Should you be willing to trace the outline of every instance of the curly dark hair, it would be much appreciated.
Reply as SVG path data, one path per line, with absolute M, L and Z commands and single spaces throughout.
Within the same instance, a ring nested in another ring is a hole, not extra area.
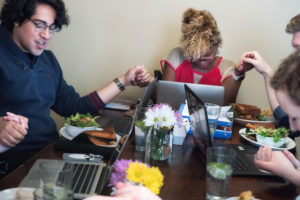
M 295 16 L 291 19 L 290 20 L 286 27 L 286 32 L 289 33 L 294 34 L 296 32 L 300 31 L 300 14 L 299 14 Z
M 300 49 L 297 50 L 297 51 L 293 53 L 285 59 L 283 61 L 278 68 L 271 80 L 271 86 L 276 90 L 282 89 L 286 90 L 288 94 L 291 99 L 295 104 L 300 106 Z
M 5 1 L 2 8 L 0 16 L 1 21 L 1 25 L 5 27 L 11 32 L 12 32 L 14 24 L 15 23 L 21 24 L 27 19 L 28 19 L 35 14 L 35 11 L 37 4 L 46 4 L 52 7 L 56 12 L 56 18 L 54 23 L 57 27 L 59 32 L 61 30 L 63 25 L 67 26 L 69 23 L 69 17 L 68 17 L 64 2 L 61 0 L 5 0 Z
M 184 57 L 189 60 L 198 60 L 199 58 L 213 47 L 219 48 L 222 44 L 222 40 L 221 33 L 217 25 L 216 21 L 210 12 L 206 10 L 197 10 L 193 8 L 188 8 L 183 14 L 181 31 L 182 31 L 181 43 L 183 48 L 184 53 Z

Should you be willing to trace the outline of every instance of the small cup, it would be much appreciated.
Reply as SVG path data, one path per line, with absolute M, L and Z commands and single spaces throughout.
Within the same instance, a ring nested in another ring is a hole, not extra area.
M 206 199 L 211 200 L 220 200 L 225 199 L 227 198 L 227 194 L 228 188 L 231 178 L 232 172 L 233 170 L 232 165 L 235 160 L 236 156 L 236 152 L 232 149 L 224 147 L 211 147 L 207 149 L 206 156 Z
M 213 140 L 214 136 L 214 133 L 216 129 L 217 123 L 221 108 L 219 105 L 211 103 L 205 103 L 205 107 L 207 112 L 208 119 L 210 131 L 212 140 Z
M 136 106 L 135 115 L 135 146 L 137 151 L 145 151 L 145 144 L 146 136 L 149 130 L 149 127 L 145 126 L 144 119 L 146 118 L 145 113 L 146 113 L 148 108 L 146 107 L 142 107 L 140 104 Z
M 42 193 L 43 199 L 47 199 L 66 200 L 73 199 L 72 184 L 72 182 L 73 172 L 74 167 L 71 163 L 68 168 L 63 168 L 63 166 L 64 162 L 60 160 L 48 160 L 50 161 L 45 161 L 40 163 L 40 176 Z

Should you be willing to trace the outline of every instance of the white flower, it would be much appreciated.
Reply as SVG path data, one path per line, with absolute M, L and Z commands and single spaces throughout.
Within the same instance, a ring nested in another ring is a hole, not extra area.
M 160 127 L 166 127 L 170 129 L 174 126 L 176 122 L 176 118 L 173 110 L 167 105 L 163 105 L 160 111 L 160 118 L 161 122 Z
M 153 126 L 156 128 L 164 128 L 171 129 L 176 124 L 178 120 L 176 116 L 175 111 L 167 104 L 159 104 L 154 106 L 146 112 L 146 118 L 144 121 L 146 126 Z
M 155 110 L 149 109 L 146 113 L 146 115 L 145 113 L 146 119 L 143 121 L 145 122 L 145 126 L 153 126 L 157 127 L 159 122 L 159 112 Z

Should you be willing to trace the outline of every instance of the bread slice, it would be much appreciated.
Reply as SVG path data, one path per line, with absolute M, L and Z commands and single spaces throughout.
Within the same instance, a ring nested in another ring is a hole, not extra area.
M 252 196 L 252 191 L 248 190 L 250 191 L 245 191 L 241 193 L 239 198 L 237 199 L 240 200 L 251 200 L 255 197 Z
M 93 136 L 88 136 L 89 139 L 94 145 L 99 146 L 105 146 L 116 145 L 117 141 L 115 140 L 102 140 L 101 138 L 91 137 Z
M 101 131 L 97 130 L 88 130 L 84 132 L 88 137 L 88 138 L 93 144 L 97 146 L 101 146 L 116 145 L 117 139 L 116 141 L 116 136 L 114 132 L 112 125 L 111 127 L 108 127 Z
M 233 106 L 236 110 L 237 111 L 241 114 L 246 115 L 259 115 L 261 111 L 262 110 L 258 107 L 253 105 L 241 104 L 232 104 Z
M 112 126 L 110 127 L 108 127 L 101 131 L 97 130 L 88 130 L 84 132 L 86 135 L 94 137 L 107 139 L 112 140 L 116 138 L 114 131 Z

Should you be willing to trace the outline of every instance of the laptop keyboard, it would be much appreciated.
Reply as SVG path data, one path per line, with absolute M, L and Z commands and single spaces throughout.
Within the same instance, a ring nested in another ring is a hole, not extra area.
M 73 164 L 74 166 L 74 172 L 73 176 L 72 189 L 74 193 L 86 194 L 90 194 L 91 193 L 91 189 L 93 185 L 94 179 L 98 170 L 100 166 L 99 165 L 84 163 L 77 164 L 79 163 L 74 164 L 66 163 L 65 163 L 63 169 L 70 168 Z
M 132 118 L 128 116 L 125 116 L 117 120 L 113 123 L 114 130 L 118 135 L 123 136 L 127 134 L 131 131 L 132 123 Z
M 247 162 L 239 155 L 237 155 L 235 162 L 234 161 L 233 166 L 234 170 L 244 171 L 249 170 L 249 167 Z

